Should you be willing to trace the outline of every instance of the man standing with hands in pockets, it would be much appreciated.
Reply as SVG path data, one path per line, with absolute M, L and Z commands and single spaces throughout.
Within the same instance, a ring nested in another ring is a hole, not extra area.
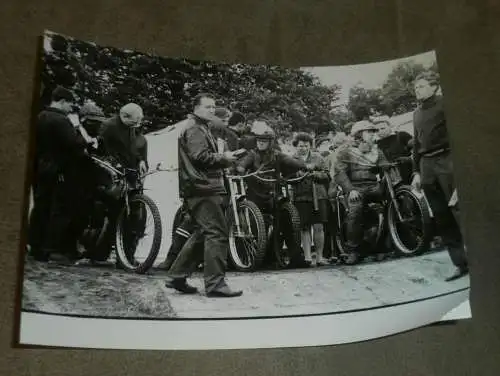
M 423 189 L 434 214 L 438 229 L 452 261 L 457 268 L 456 272 L 445 281 L 452 281 L 468 274 L 468 263 L 464 246 L 463 238 L 460 228 L 460 221 L 455 203 L 456 190 L 453 173 L 453 164 L 450 151 L 450 147 L 442 98 L 437 93 L 439 87 L 437 74 L 431 72 L 421 73 L 415 80 L 414 87 L 419 106 L 415 111 L 413 116 L 414 124 L 413 173 L 412 186 L 419 191 Z
M 217 143 L 209 129 L 210 122 L 215 120 L 215 99 L 209 94 L 199 94 L 194 100 L 194 110 L 189 123 L 178 138 L 179 190 L 180 197 L 184 200 L 190 215 L 195 223 L 196 230 L 186 243 L 168 272 L 169 279 L 166 283 L 166 287 L 175 289 L 183 293 L 192 294 L 197 292 L 196 288 L 188 284 L 186 280 L 199 260 L 198 255 L 193 254 L 200 248 L 191 246 L 193 242 L 203 238 L 204 260 L 204 276 L 205 292 L 208 297 L 236 297 L 242 295 L 242 291 L 234 291 L 230 289 L 225 280 L 225 272 L 227 267 L 228 241 L 228 228 L 222 206 L 227 193 L 224 183 L 224 168 L 231 166 L 237 159 L 234 152 L 218 152 Z

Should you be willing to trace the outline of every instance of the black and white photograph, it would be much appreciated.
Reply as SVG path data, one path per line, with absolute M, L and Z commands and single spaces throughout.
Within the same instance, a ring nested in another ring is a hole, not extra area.
M 470 318 L 468 258 L 460 212 L 460 197 L 453 166 L 453 125 L 446 121 L 445 88 L 441 83 L 436 50 L 392 60 L 345 66 L 289 67 L 158 56 L 154 53 L 120 49 L 44 31 L 40 87 L 33 123 L 26 226 L 22 233 L 24 257 L 19 335 L 21 344 L 62 347 L 132 349 L 220 349 L 313 346 L 349 343 L 392 335 L 441 321 Z

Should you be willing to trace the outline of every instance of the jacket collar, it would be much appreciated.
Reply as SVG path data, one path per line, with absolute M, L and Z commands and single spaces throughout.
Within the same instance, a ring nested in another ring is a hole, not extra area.
M 46 108 L 46 112 L 47 111 L 58 113 L 63 115 L 65 116 L 69 115 L 67 113 L 60 109 L 55 107 L 50 106 Z

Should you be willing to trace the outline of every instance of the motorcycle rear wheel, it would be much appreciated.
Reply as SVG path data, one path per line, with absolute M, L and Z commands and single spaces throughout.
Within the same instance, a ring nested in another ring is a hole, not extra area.
M 129 239 L 126 239 L 127 233 L 126 223 L 127 217 L 127 213 L 125 208 L 123 208 L 117 220 L 115 244 L 116 246 L 116 251 L 117 265 L 122 268 L 130 272 L 134 272 L 138 274 L 144 274 L 152 267 L 157 257 L 160 250 L 162 238 L 162 223 L 160 213 L 158 208 L 154 201 L 145 194 L 137 194 L 130 197 L 129 202 L 131 208 L 134 204 L 141 203 L 151 211 L 153 219 L 153 231 L 154 231 L 152 244 L 144 261 L 136 264 L 132 262 L 127 255 L 127 243 Z M 133 248 L 133 253 L 135 253 L 137 249 Z M 137 247 L 137 243 L 135 243 L 135 247 Z
M 279 214 L 280 216 L 280 225 L 278 237 L 278 247 L 274 247 L 272 243 L 276 260 L 276 266 L 280 269 L 284 269 L 290 267 L 294 257 L 294 253 L 298 253 L 301 249 L 301 224 L 299 212 L 295 206 L 290 202 L 284 202 L 281 206 Z M 281 245 L 286 245 L 286 252 L 282 246 Z

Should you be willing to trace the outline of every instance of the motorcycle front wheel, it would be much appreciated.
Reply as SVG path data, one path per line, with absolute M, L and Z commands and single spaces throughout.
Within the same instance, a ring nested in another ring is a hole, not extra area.
M 130 197 L 129 202 L 129 213 L 124 207 L 118 217 L 116 229 L 116 248 L 117 266 L 128 271 L 143 274 L 149 270 L 153 265 L 157 257 L 160 250 L 162 238 L 162 225 L 160 213 L 158 208 L 154 201 L 146 195 L 142 194 L 137 194 Z M 138 244 L 147 236 L 151 237 L 151 244 L 147 245 L 142 245 Z M 140 255 L 136 254 L 139 250 L 142 254 Z
M 400 256 L 407 257 L 419 255 L 425 252 L 429 249 L 430 242 L 432 238 L 432 224 L 429 210 L 424 200 L 418 197 L 409 186 L 402 186 L 395 190 L 395 199 L 401 215 L 400 219 L 393 201 L 389 201 L 387 218 L 390 235 L 395 248 L 396 253 Z
M 254 271 L 260 267 L 264 261 L 266 250 L 266 228 L 263 215 L 257 205 L 253 201 L 245 200 L 237 203 L 237 213 L 239 221 L 239 232 L 237 228 L 233 212 L 232 207 L 229 208 L 228 216 L 229 230 L 229 261 L 233 268 L 239 271 L 247 272 Z

